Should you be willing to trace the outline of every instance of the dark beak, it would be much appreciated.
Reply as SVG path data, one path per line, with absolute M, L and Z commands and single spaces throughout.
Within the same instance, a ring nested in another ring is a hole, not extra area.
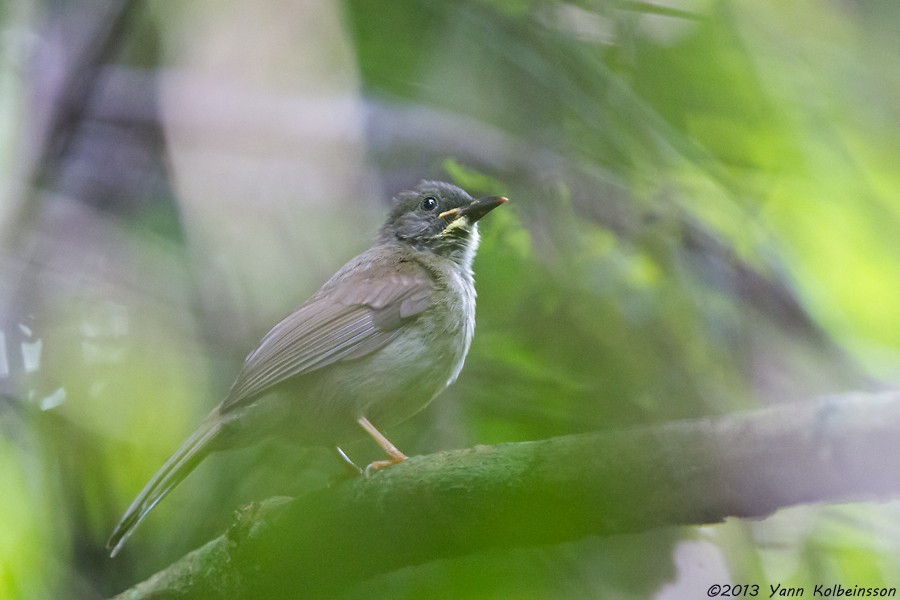
M 467 216 L 472 223 L 476 222 L 492 210 L 497 207 L 507 202 L 508 198 L 497 196 L 491 196 L 477 199 L 467 206 L 463 207 L 459 212 L 459 216 Z

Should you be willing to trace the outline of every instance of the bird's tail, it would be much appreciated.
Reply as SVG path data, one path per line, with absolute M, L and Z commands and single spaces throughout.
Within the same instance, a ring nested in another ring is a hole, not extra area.
M 116 556 L 137 527 L 157 504 L 195 468 L 213 449 L 212 444 L 221 431 L 221 422 L 217 415 L 212 414 L 204 422 L 166 461 L 133 501 L 115 528 L 107 543 L 111 558 Z

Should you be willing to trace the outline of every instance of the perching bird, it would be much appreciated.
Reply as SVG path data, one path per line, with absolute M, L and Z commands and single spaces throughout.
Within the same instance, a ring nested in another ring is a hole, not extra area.
M 475 322 L 475 291 L 472 266 L 479 240 L 476 221 L 507 200 L 499 196 L 474 199 L 462 189 L 443 182 L 423 180 L 415 190 L 400 193 L 372 248 L 349 261 L 304 304 L 272 328 L 246 359 L 227 396 L 154 475 L 126 511 L 106 544 L 114 557 L 147 514 L 211 452 L 248 445 L 268 435 L 282 435 L 303 446 L 326 445 L 337 447 L 364 430 L 386 451 L 388 459 L 370 464 L 372 470 L 400 462 L 407 458 L 373 426 L 389 427 L 417 413 L 458 377 L 473 337 Z

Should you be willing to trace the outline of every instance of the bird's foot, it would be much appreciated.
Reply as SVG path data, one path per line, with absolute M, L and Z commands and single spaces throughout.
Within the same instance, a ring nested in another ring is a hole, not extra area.
M 373 425 L 364 417 L 360 417 L 357 421 L 362 428 L 368 433 L 385 452 L 388 456 L 387 460 L 374 461 L 366 467 L 365 472 L 366 477 L 379 470 L 397 464 L 406 460 L 408 457 L 399 450 Z
M 374 461 L 366 467 L 364 473 L 367 478 L 377 471 L 400 463 L 407 460 L 407 456 L 395 448 L 394 449 L 395 453 L 389 454 L 389 458 L 385 460 Z

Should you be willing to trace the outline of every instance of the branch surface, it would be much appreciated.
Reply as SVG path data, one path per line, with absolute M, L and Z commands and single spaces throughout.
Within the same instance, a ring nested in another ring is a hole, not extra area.
M 900 393 L 836 397 L 722 417 L 683 421 L 611 433 L 584 434 L 530 442 L 483 446 L 417 457 L 375 474 L 291 499 L 276 499 L 243 508 L 229 531 L 121 595 L 119 599 L 155 599 L 261 597 L 319 597 L 382 572 L 494 548 L 562 543 L 593 535 L 606 536 L 670 526 L 712 524 L 730 517 L 765 517 L 780 508 L 805 503 L 887 499 L 900 489 Z

